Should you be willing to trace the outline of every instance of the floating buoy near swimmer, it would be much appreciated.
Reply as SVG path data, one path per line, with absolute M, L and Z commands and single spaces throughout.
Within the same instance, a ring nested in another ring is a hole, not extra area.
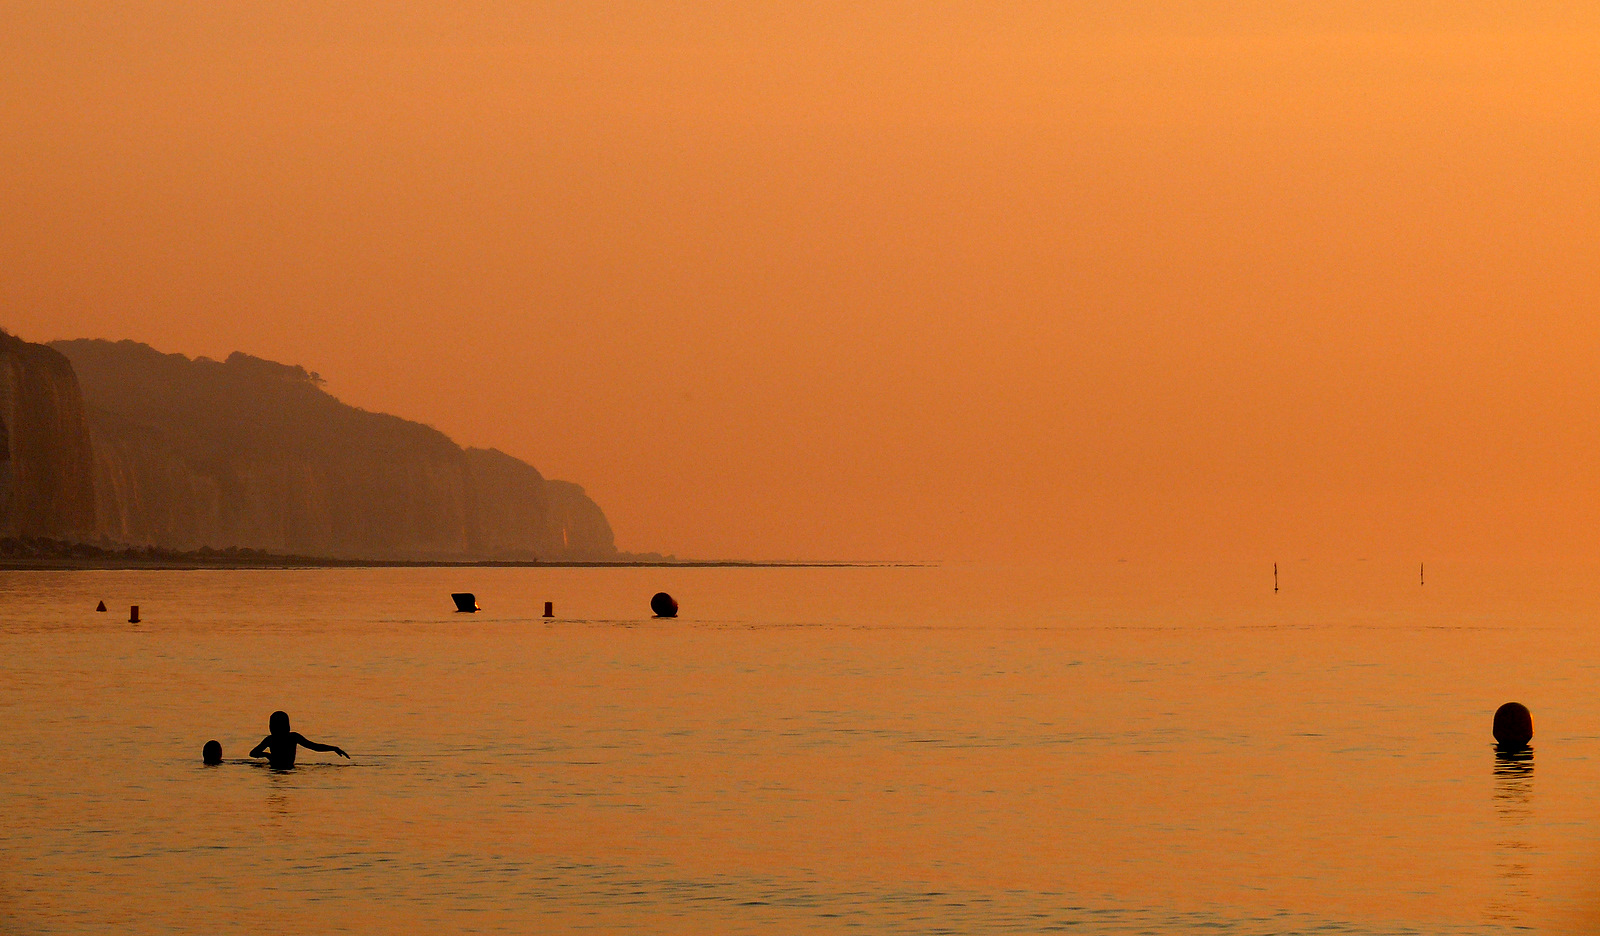
M 658 592 L 652 598 L 650 604 L 652 610 L 657 617 L 666 618 L 676 617 L 679 609 L 678 602 L 665 592 Z
M 139 605 L 132 605 L 130 608 L 130 616 L 129 623 L 140 623 L 139 609 Z
M 553 602 L 547 600 L 544 604 L 544 617 L 549 618 L 553 617 Z
M 205 764 L 210 765 L 220 764 L 222 761 L 222 749 L 220 743 L 215 740 L 209 740 L 203 747 L 203 760 Z
M 100 601 L 97 605 L 96 611 L 102 613 L 107 611 L 107 607 L 103 601 Z
M 473 593 L 452 593 L 451 597 L 455 604 L 457 613 L 472 613 L 481 610 L 477 604 Z
M 1533 735 L 1533 726 L 1529 709 L 1521 703 L 1509 702 L 1499 707 L 1494 715 L 1492 732 L 1499 746 L 1504 749 L 1519 749 L 1527 746 Z

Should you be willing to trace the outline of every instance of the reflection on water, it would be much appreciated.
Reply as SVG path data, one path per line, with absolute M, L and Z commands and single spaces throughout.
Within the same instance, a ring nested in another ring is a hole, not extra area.
M 1534 756 L 1531 748 L 1508 750 L 1496 748 L 1494 766 L 1494 806 L 1500 822 L 1500 831 L 1494 854 L 1495 872 L 1499 884 L 1488 907 L 1488 917 L 1492 922 L 1516 925 L 1524 924 L 1529 920 L 1534 901 L 1532 870 L 1533 847 L 1529 840 L 1529 824 L 1533 817 L 1532 797 L 1534 766 Z
M 284 792 L 274 789 L 267 793 L 265 797 L 265 827 L 271 830 L 280 830 L 287 826 L 292 820 L 290 799 Z
M 1526 822 L 1532 815 L 1531 797 L 1534 768 L 1534 752 L 1530 747 L 1510 752 L 1496 748 L 1494 768 L 1495 786 L 1494 795 L 1496 810 L 1502 820 L 1519 825 Z

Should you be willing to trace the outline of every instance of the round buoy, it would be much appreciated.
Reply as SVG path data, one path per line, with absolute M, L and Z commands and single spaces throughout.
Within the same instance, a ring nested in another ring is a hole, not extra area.
M 1499 707 L 1494 716 L 1492 734 L 1501 748 L 1518 749 L 1527 746 L 1533 735 L 1533 726 L 1529 709 L 1521 703 L 1509 702 Z
M 212 765 L 220 764 L 222 761 L 222 749 L 220 743 L 215 740 L 209 740 L 203 747 L 203 759 L 205 764 Z
M 650 603 L 652 611 L 659 617 L 666 618 L 676 617 L 678 610 L 678 602 L 665 592 L 659 592 L 653 596 Z

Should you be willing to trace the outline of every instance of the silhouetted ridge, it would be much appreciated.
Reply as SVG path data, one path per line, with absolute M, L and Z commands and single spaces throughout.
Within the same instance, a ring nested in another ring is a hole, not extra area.
M 442 433 L 422 424 L 349 406 L 323 390 L 320 377 L 303 369 L 235 352 L 222 362 L 159 352 L 141 343 L 79 340 L 51 344 L 70 359 L 81 380 L 94 459 L 95 505 L 101 533 L 116 540 L 178 549 L 244 547 L 299 554 L 378 558 L 487 558 L 606 559 L 616 554 L 610 527 L 592 500 L 573 505 L 566 485 L 545 480 L 533 467 L 495 450 L 464 450 Z
M 0 330 L 0 535 L 62 537 L 89 535 L 96 529 L 90 444 L 85 421 L 84 402 L 74 370 L 63 355 L 47 346 L 27 342 Z

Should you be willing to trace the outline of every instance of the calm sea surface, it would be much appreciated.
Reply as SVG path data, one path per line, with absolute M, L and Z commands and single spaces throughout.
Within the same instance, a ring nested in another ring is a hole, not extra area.
M 0 573 L 0 933 L 460 932 L 507 933 L 1457 933 L 1593 931 L 1600 917 L 1600 570 L 1433 566 L 1420 587 L 1415 564 L 1283 562 L 1282 591 L 1273 595 L 1270 565 L 747 569 L 511 569 Z M 303 751 L 298 769 L 276 773 L 245 758 L 278 708 L 309 738 L 344 746 L 354 760 Z M 1531 760 L 1498 762 L 1487 731 L 1496 705 L 1515 698 L 1531 706 L 1537 731 Z M 648 597 L 669 590 L 684 608 L 677 621 L 650 620 Z M 449 591 L 476 591 L 482 614 L 451 614 Z M 224 746 L 225 764 L 203 767 L 199 749 L 212 737 Z

